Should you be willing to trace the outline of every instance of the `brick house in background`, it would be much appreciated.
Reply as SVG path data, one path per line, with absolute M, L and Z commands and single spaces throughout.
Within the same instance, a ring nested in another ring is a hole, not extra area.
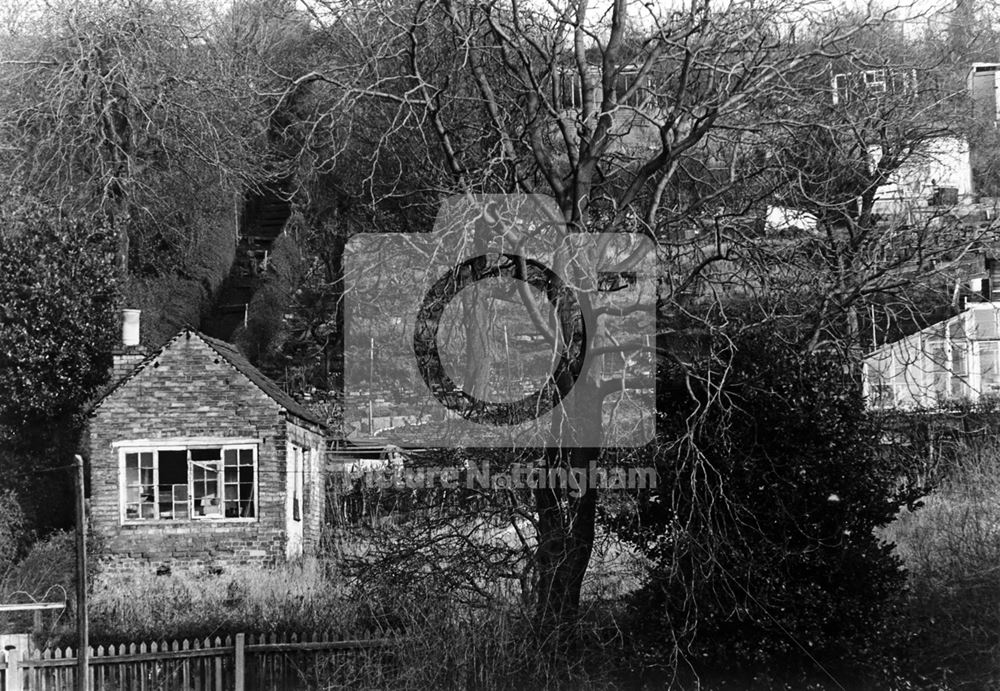
M 314 553 L 318 547 L 323 510 L 323 471 L 326 443 L 324 422 L 297 402 L 254 367 L 230 344 L 184 329 L 148 357 L 138 351 L 138 312 L 126 313 L 123 350 L 115 354 L 113 383 L 91 408 L 85 441 L 90 478 L 90 526 L 103 543 L 105 569 L 217 567 L 240 564 L 268 565 Z

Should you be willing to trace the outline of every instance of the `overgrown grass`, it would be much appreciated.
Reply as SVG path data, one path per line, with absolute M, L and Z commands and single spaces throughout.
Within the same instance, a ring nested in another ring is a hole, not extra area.
M 346 590 L 323 564 L 307 561 L 268 569 L 252 568 L 230 568 L 219 574 L 184 572 L 174 575 L 155 575 L 151 573 L 100 575 L 94 584 L 90 604 L 92 639 L 96 642 L 142 641 L 168 638 L 198 638 L 222 636 L 239 632 L 351 632 L 368 624 L 357 619 L 358 608 L 348 599 Z
M 924 506 L 913 512 L 905 511 L 885 532 L 885 538 L 894 542 L 909 571 L 910 599 L 908 626 L 911 633 L 912 668 L 928 689 L 1000 689 L 1000 441 L 995 440 L 968 448 L 961 453 L 938 488 L 925 499 Z

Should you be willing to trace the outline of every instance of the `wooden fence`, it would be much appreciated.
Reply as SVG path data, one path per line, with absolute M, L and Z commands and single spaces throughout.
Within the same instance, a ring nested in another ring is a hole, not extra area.
M 391 652 L 392 639 L 366 634 L 358 639 L 346 640 L 327 634 L 241 635 L 230 637 L 189 641 L 157 642 L 90 648 L 89 685 L 90 691 L 301 691 L 342 686 L 371 688 L 380 686 Z M 76 656 L 71 648 L 40 651 L 7 650 L 0 660 L 0 691 L 74 691 L 76 687 Z

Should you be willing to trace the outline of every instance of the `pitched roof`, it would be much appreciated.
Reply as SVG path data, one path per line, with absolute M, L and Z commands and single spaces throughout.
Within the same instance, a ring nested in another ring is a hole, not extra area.
M 144 359 L 130 372 L 119 380 L 113 382 L 102 392 L 91 406 L 89 412 L 95 411 L 107 397 L 134 377 L 181 336 L 192 335 L 198 338 L 212 350 L 287 412 L 305 421 L 324 427 L 325 423 L 321 418 L 304 406 L 296 401 L 275 382 L 266 376 L 246 359 L 232 344 L 205 335 L 193 329 L 183 329 Z
M 238 371 L 250 380 L 268 396 L 288 412 L 302 419 L 326 427 L 325 422 L 312 412 L 289 395 L 275 382 L 266 376 L 254 366 L 231 344 L 221 340 L 209 337 L 198 332 L 191 332 L 201 339 Z

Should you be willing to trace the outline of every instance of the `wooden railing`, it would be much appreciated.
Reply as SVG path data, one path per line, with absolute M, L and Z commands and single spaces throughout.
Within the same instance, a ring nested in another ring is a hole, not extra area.
M 370 688 L 378 685 L 393 639 L 369 633 L 349 640 L 328 634 L 264 634 L 256 636 L 239 633 L 235 637 L 101 646 L 90 649 L 88 689 L 96 691 L 296 691 L 338 684 L 358 685 Z M 73 691 L 76 687 L 76 655 L 71 648 L 56 648 L 42 651 L 7 650 L 0 664 L 1 691 Z

